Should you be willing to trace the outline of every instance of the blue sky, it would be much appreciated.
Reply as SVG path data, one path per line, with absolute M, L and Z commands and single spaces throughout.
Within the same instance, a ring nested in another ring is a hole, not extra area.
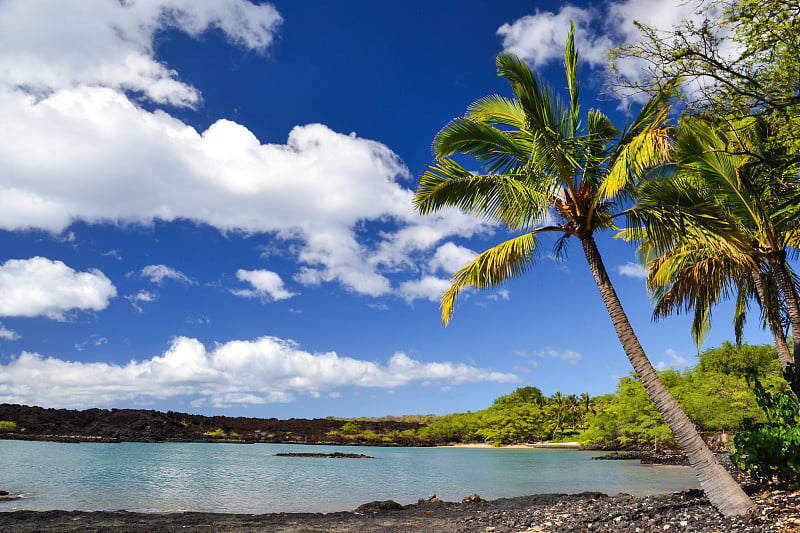
M 546 392 L 606 394 L 630 371 L 577 242 L 565 262 L 554 262 L 545 249 L 533 273 L 492 291 L 466 293 L 447 329 L 441 326 L 438 302 L 451 273 L 506 235 L 489 223 L 452 211 L 421 218 L 410 205 L 417 179 L 432 161 L 431 142 L 437 131 L 479 97 L 509 91 L 494 69 L 494 56 L 504 49 L 519 54 L 557 90 L 566 86 L 560 60 L 570 19 L 576 22 L 584 109 L 597 105 L 621 124 L 627 115 L 602 85 L 605 51 L 621 41 L 637 39 L 633 19 L 668 24 L 692 15 L 692 5 L 649 0 L 594 3 L 453 1 L 425 2 L 324 1 L 168 0 L 105 2 L 7 0 L 0 5 L 0 368 L 0 401 L 55 407 L 138 407 L 199 413 L 270 417 L 372 416 L 478 410 L 520 386 L 534 385 Z M 659 368 L 693 364 L 695 351 L 685 316 L 652 324 L 651 307 L 633 249 L 607 235 L 598 240 L 606 263 L 644 348 Z M 721 307 L 707 347 L 731 338 L 730 310 Z M 752 317 L 746 341 L 769 342 Z

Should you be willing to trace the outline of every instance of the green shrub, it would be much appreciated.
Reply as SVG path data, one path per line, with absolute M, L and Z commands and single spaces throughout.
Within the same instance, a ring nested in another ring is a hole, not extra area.
M 220 438 L 225 436 L 224 431 L 220 428 L 217 429 L 212 431 L 204 432 L 203 435 L 209 437 L 216 438 Z
M 754 390 L 758 404 L 767 416 L 767 422 L 756 423 L 746 418 L 742 423 L 742 431 L 733 438 L 735 452 L 732 456 L 733 463 L 743 470 L 747 470 L 757 481 L 768 482 L 775 478 L 781 483 L 791 486 L 800 486 L 800 403 L 797 399 L 800 395 L 800 373 L 791 364 L 786 367 L 784 375 L 792 390 L 770 392 L 765 390 L 758 379 L 754 379 Z
M 356 422 L 351 421 L 346 423 L 340 428 L 340 432 L 347 435 L 353 435 L 361 433 L 363 430 L 361 425 Z
M 17 424 L 13 421 L 0 421 L 0 431 L 15 431 L 17 427 Z

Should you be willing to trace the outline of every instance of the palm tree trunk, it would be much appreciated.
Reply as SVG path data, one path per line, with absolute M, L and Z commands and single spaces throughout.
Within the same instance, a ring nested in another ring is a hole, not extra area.
M 781 366 L 785 369 L 787 365 L 793 362 L 793 358 L 789 348 L 782 328 L 778 322 L 776 317 L 777 311 L 775 311 L 772 300 L 768 301 L 767 300 L 764 284 L 764 275 L 760 269 L 754 267 L 751 273 L 757 293 L 759 299 L 766 316 L 769 327 L 775 341 L 775 346 L 780 360 Z
M 589 265 L 623 348 L 644 388 L 671 430 L 688 460 L 701 486 L 712 505 L 725 516 L 742 515 L 752 508 L 752 502 L 726 470 L 717 462 L 716 458 L 699 435 L 695 427 L 659 378 L 641 346 L 625 313 L 608 275 L 593 237 L 589 235 L 581 238 L 582 245 Z
M 792 327 L 793 349 L 793 357 L 795 368 L 800 368 L 800 306 L 792 277 L 786 265 L 785 252 L 781 252 L 772 257 L 771 264 L 774 270 L 780 289 L 784 296 L 787 306 L 787 310 Z

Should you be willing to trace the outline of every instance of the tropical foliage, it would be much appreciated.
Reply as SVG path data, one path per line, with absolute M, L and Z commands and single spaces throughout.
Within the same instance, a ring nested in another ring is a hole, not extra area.
M 766 420 L 757 403 L 756 397 L 748 381 L 756 377 L 771 390 L 785 390 L 787 386 L 783 380 L 774 347 L 744 345 L 737 347 L 727 341 L 721 347 L 709 349 L 700 354 L 698 366 L 690 369 L 662 371 L 660 376 L 697 428 L 703 433 L 735 433 L 745 417 L 760 421 Z M 587 419 L 588 428 L 584 436 L 584 442 L 610 448 L 641 445 L 651 447 L 655 445 L 673 446 L 677 444 L 663 419 L 655 409 L 641 384 L 634 378 L 622 378 L 615 394 L 595 398 L 596 413 Z
M 661 317 L 683 309 L 695 311 L 692 332 L 699 344 L 710 325 L 712 307 L 718 300 L 732 297 L 736 300 L 735 331 L 740 339 L 749 300 L 757 300 L 762 310 L 762 320 L 771 328 L 783 364 L 800 361 L 800 337 L 795 336 L 794 357 L 789 354 L 783 329 L 784 317 L 788 317 L 795 331 L 800 331 L 800 302 L 788 259 L 800 236 L 796 209 L 789 200 L 799 195 L 798 156 L 773 140 L 775 136 L 770 120 L 759 116 L 734 121 L 693 117 L 683 120 L 674 141 L 674 162 L 662 176 L 653 176 L 640 187 L 637 205 L 630 218 L 638 224 L 625 233 L 626 237 L 641 240 L 643 255 L 649 263 L 648 283 L 657 300 L 655 315 Z
M 564 102 L 516 56 L 504 52 L 497 56 L 497 73 L 508 81 L 515 96 L 510 99 L 495 94 L 472 103 L 464 117 L 454 119 L 436 136 L 433 148 L 438 161 L 420 179 L 414 201 L 419 212 L 425 215 L 451 205 L 473 215 L 492 219 L 518 235 L 487 250 L 453 275 L 453 284 L 442 297 L 442 317 L 445 324 L 450 320 L 460 292 L 470 287 L 481 289 L 496 286 L 533 268 L 543 233 L 559 234 L 555 249 L 560 255 L 569 237 L 578 238 L 620 341 L 640 381 L 675 435 L 713 505 L 724 514 L 743 514 L 752 505 L 748 497 L 718 463 L 653 369 L 627 318 L 605 268 L 594 238 L 595 232 L 615 228 L 615 218 L 623 212 L 624 203 L 635 193 L 635 186 L 647 168 L 664 163 L 669 155 L 667 128 L 669 90 L 661 91 L 643 107 L 629 127 L 620 131 L 601 112 L 590 109 L 582 126 L 577 77 L 577 55 L 571 30 L 565 49 L 565 65 L 569 98 Z M 474 157 L 483 166 L 481 174 L 473 175 L 451 157 L 458 154 Z
M 791 364 L 786 370 L 785 376 L 792 390 L 768 391 L 757 378 L 754 386 L 757 403 L 766 416 L 766 421 L 757 422 L 749 418 L 742 422 L 742 431 L 734 437 L 735 452 L 732 456 L 732 460 L 740 469 L 747 470 L 756 480 L 769 482 L 775 479 L 782 483 L 795 487 L 800 486 L 800 401 L 800 375 Z
M 796 22 L 800 14 L 800 2 L 796 0 L 706 0 L 697 14 L 702 19 L 688 18 L 675 27 L 663 29 L 637 24 L 642 31 L 642 38 L 636 42 L 625 43 L 612 52 L 611 70 L 616 76 L 616 87 L 626 93 L 633 91 L 655 92 L 677 78 L 685 81 L 685 102 L 689 112 L 706 114 L 749 116 L 753 112 L 778 118 L 783 132 L 798 141 L 800 130 L 792 119 L 800 103 L 797 81 L 800 77 L 800 28 Z M 647 75 L 644 79 L 627 77 L 628 70 L 622 65 L 631 58 L 644 65 Z

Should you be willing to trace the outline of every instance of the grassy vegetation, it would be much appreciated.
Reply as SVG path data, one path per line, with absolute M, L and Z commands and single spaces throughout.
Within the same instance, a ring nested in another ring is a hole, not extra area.
M 10 421 L 0 420 L 0 431 L 8 432 L 12 431 L 16 431 L 17 427 L 17 426 L 16 422 L 12 421 Z

